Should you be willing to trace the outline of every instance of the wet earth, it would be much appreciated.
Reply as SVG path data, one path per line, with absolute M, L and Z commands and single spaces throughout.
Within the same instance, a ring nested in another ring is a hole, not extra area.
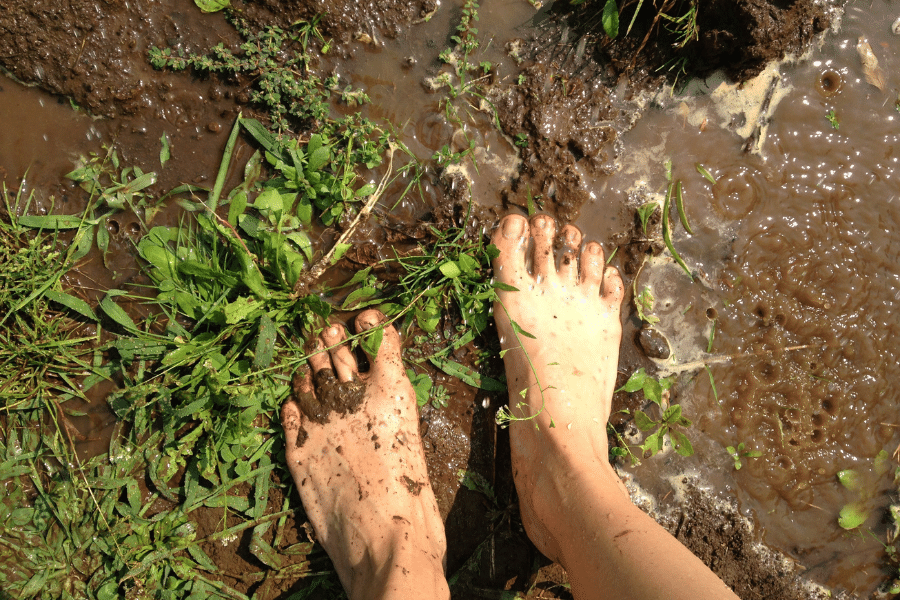
M 898 163 L 900 60 L 892 24 L 900 15 L 888 0 L 838 3 L 775 0 L 709 1 L 698 12 L 699 37 L 674 55 L 672 33 L 646 12 L 629 35 L 611 43 L 598 34 L 598 4 L 536 6 L 526 0 L 485 1 L 479 9 L 480 60 L 492 61 L 482 106 L 472 106 L 462 130 L 445 118 L 438 55 L 449 43 L 463 3 L 434 1 L 266 0 L 233 4 L 253 26 L 289 24 L 324 14 L 320 30 L 335 43 L 315 68 L 364 89 L 373 101 L 362 110 L 369 118 L 396 123 L 401 140 L 429 166 L 419 205 L 404 201 L 379 224 L 362 229 L 339 266 L 347 273 L 390 255 L 391 226 L 409 233 L 420 223 L 451 223 L 471 196 L 478 208 L 468 228 L 485 231 L 502 211 L 537 208 L 601 241 L 635 293 L 651 290 L 657 323 L 642 322 L 633 298 L 625 309 L 620 381 L 640 367 L 679 376 L 668 401 L 681 403 L 694 425 L 687 431 L 696 452 L 687 459 L 669 450 L 635 464 L 621 457 L 617 465 L 637 501 L 745 598 L 870 598 L 888 577 L 883 543 L 900 439 L 896 306 L 900 296 L 900 203 Z M 77 156 L 114 143 L 123 162 L 159 172 L 158 191 L 209 180 L 216 171 L 228 131 L 239 111 L 249 112 L 246 80 L 156 71 L 146 59 L 152 45 L 201 52 L 220 43 L 233 48 L 240 38 L 222 14 L 203 14 L 189 0 L 11 0 L 0 15 L 0 124 L 0 174 L 7 185 L 40 189 L 36 211 L 76 212 L 85 200 L 64 176 Z M 528 598 L 570 597 L 563 571 L 539 555 L 521 528 L 509 464 L 508 433 L 494 424 L 504 394 L 476 390 L 436 371 L 433 380 L 449 390 L 447 408 L 422 407 L 421 422 L 429 473 L 447 529 L 450 574 L 457 574 L 454 598 L 499 598 L 499 589 Z M 98 260 L 67 277 L 90 300 L 139 276 L 133 243 L 142 233 L 136 218 L 124 212 L 116 224 L 107 269 Z M 244 576 L 263 567 L 248 550 L 250 533 L 237 543 L 208 542 L 204 548 L 231 587 L 265 598 L 287 598 L 303 583 L 263 581 Z M 667 191 L 666 160 L 683 187 L 685 217 L 694 233 L 674 226 L 672 241 L 693 277 L 674 262 L 661 239 L 659 210 L 644 229 L 634 212 Z M 93 404 L 77 424 L 92 441 L 81 443 L 83 453 L 105 452 L 115 421 L 100 385 L 92 390 Z M 445 145 L 461 150 L 471 139 L 475 161 L 441 170 L 430 158 Z M 861 499 L 870 515 L 861 528 L 846 532 L 837 522 L 842 506 Z M 868 490 L 862 499 L 840 485 L 836 473 L 850 467 L 861 473 Z M 493 499 L 459 484 L 461 469 L 480 474 L 494 489 Z M 630 414 L 615 413 L 612 420 L 623 440 L 641 442 Z M 646 407 L 642 393 L 619 392 L 613 411 Z M 300 509 L 286 527 L 288 542 L 308 540 Z M 726 448 L 741 443 L 761 453 L 737 466 Z M 159 169 L 160 137 L 167 135 L 173 160 Z M 455 357 L 464 364 L 478 361 L 482 349 L 469 347 Z M 174 202 L 155 218 L 176 223 L 181 210 Z M 211 510 L 204 520 L 211 534 L 224 513 Z M 328 569 L 320 549 L 310 556 L 315 568 Z M 242 141 L 235 156 L 247 159 L 253 149 Z M 684 73 L 668 68 L 684 57 Z

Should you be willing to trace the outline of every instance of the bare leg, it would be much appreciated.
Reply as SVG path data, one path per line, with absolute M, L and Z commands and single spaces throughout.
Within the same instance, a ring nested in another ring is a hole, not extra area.
M 419 431 L 414 392 L 402 367 L 398 332 L 386 326 L 378 357 L 370 357 L 372 367 L 369 373 L 360 377 L 352 352 L 344 345 L 309 358 L 321 392 L 326 388 L 332 367 L 339 382 L 363 380 L 366 386 L 361 405 L 345 413 L 330 412 L 323 423 L 304 411 L 315 393 L 310 378 L 305 380 L 300 393 L 307 399 L 299 404 L 291 399 L 281 409 L 286 438 L 286 460 L 319 542 L 328 551 L 349 598 L 450 598 L 444 574 L 446 545 L 444 529 L 428 478 Z M 357 329 L 370 329 L 385 319 L 379 311 L 369 310 L 357 317 Z M 322 334 L 321 342 L 329 347 L 346 338 L 342 326 L 331 326 Z
M 635 507 L 608 460 L 606 428 L 615 380 L 621 335 L 620 308 L 625 290 L 616 269 L 606 268 L 602 248 L 589 242 L 580 253 L 581 233 L 571 225 L 563 229 L 558 268 L 553 246 L 556 236 L 552 218 L 536 215 L 530 223 L 523 217 L 513 214 L 504 218 L 492 239 L 502 253 L 494 262 L 495 278 L 521 291 L 501 293 L 494 313 L 503 349 L 511 407 L 524 403 L 519 416 L 534 416 L 533 420 L 510 424 L 512 462 L 525 530 L 540 551 L 567 569 L 575 598 L 722 600 L 736 597 L 705 565 L 647 515 Z M 515 334 L 510 319 L 537 339 Z M 532 274 L 526 268 L 526 255 L 532 254 Z

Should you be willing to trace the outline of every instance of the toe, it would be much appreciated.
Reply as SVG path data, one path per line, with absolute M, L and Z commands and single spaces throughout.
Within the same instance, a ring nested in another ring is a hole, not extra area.
M 386 324 L 382 329 L 382 338 L 376 356 L 369 356 L 371 367 L 369 374 L 370 378 L 385 377 L 394 378 L 398 375 L 405 377 L 400 356 L 400 340 L 399 335 L 395 328 Z M 356 319 L 357 330 L 361 332 L 368 331 L 381 325 L 387 321 L 383 313 L 375 309 L 369 309 L 359 314 Z
M 579 229 L 571 225 L 566 225 L 561 232 L 561 236 L 562 245 L 558 270 L 559 275 L 564 285 L 576 285 L 578 276 L 577 259 L 577 255 L 582 239 L 582 235 Z
M 599 291 L 603 278 L 604 271 L 606 266 L 602 248 L 597 242 L 589 242 L 585 247 L 581 257 L 580 274 L 580 278 L 581 284 Z
M 533 270 L 535 277 L 546 278 L 555 272 L 555 262 L 553 252 L 553 243 L 555 232 L 555 224 L 552 218 L 546 215 L 536 215 L 531 222 L 531 234 L 534 240 L 533 255 Z
M 338 380 L 344 382 L 348 382 L 354 380 L 358 374 L 358 370 L 357 363 L 347 344 L 342 343 L 346 338 L 346 333 L 343 325 L 331 325 L 322 333 L 321 338 L 325 345 L 330 348 L 330 352 L 331 358 Z
M 492 243 L 500 250 L 500 254 L 493 262 L 495 278 L 502 283 L 515 286 L 519 285 L 525 274 L 525 252 L 528 229 L 528 222 L 522 215 L 512 214 L 504 217 L 500 222 L 492 237 Z
M 298 439 L 303 424 L 301 411 L 298 406 L 293 400 L 289 399 L 282 405 L 281 414 L 281 422 L 285 433 L 286 457 L 289 466 L 297 460 L 301 445 Z
M 308 362 L 313 373 L 317 373 L 324 369 L 332 370 L 331 360 L 325 344 L 320 336 L 316 341 L 316 350 L 309 357 Z
M 624 284 L 618 270 L 614 267 L 607 267 L 604 272 L 602 287 L 600 293 L 604 300 L 614 307 L 618 309 L 621 305 L 624 298 Z

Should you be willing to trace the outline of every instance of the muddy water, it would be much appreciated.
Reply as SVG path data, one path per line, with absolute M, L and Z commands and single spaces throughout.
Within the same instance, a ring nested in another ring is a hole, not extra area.
M 878 565 L 884 551 L 874 536 L 882 539 L 895 462 L 875 460 L 880 452 L 893 453 L 900 441 L 898 344 L 900 287 L 900 157 L 897 152 L 900 120 L 895 104 L 900 83 L 900 58 L 891 25 L 900 14 L 889 2 L 850 3 L 841 30 L 827 34 L 823 47 L 796 63 L 778 67 L 784 96 L 773 112 L 760 154 L 746 154 L 744 140 L 734 132 L 744 121 L 735 109 L 722 111 L 706 96 L 672 102 L 670 110 L 648 113 L 624 143 L 635 151 L 628 165 L 610 181 L 610 192 L 624 194 L 640 179 L 651 192 L 664 189 L 663 160 L 672 159 L 674 177 L 683 179 L 687 214 L 696 235 L 688 236 L 678 225 L 674 243 L 690 266 L 702 276 L 693 285 L 678 268 L 663 264 L 664 277 L 643 273 L 639 284 L 655 288 L 663 330 L 677 341 L 672 369 L 685 362 L 711 359 L 718 401 L 704 371 L 687 369 L 681 381 L 694 377 L 680 393 L 699 429 L 698 460 L 679 463 L 696 466 L 707 479 L 735 496 L 762 531 L 764 540 L 799 560 L 815 580 L 867 596 L 885 577 Z M 872 514 L 858 531 L 846 532 L 837 525 L 841 506 L 859 499 Z M 867 82 L 857 47 L 861 38 L 867 40 L 884 74 L 883 90 Z M 764 453 L 761 458 L 744 460 L 744 468 L 736 472 L 724 447 L 742 442 Z M 864 481 L 862 493 L 842 488 L 836 474 L 845 468 L 859 471 Z M 706 354 L 712 323 L 689 317 L 699 311 L 716 320 L 712 354 Z M 677 461 L 668 456 L 644 462 L 665 472 Z M 713 186 L 695 170 L 700 162 L 718 179 Z M 587 230 L 594 215 L 588 211 L 581 221 Z M 832 110 L 838 129 L 828 121 Z
M 870 492 L 863 501 L 874 512 L 864 526 L 880 536 L 891 475 L 875 466 L 875 455 L 898 445 L 896 316 L 900 277 L 896 231 L 900 217 L 894 142 L 900 130 L 893 105 L 900 79 L 890 4 L 851 5 L 842 31 L 828 34 L 824 48 L 796 64 L 779 67 L 785 96 L 775 109 L 759 154 L 746 154 L 744 139 L 732 131 L 749 119 L 722 115 L 706 96 L 673 102 L 667 111 L 650 111 L 624 141 L 626 152 L 617 175 L 591 179 L 594 192 L 576 224 L 602 242 L 629 226 L 628 211 L 612 210 L 640 185 L 653 192 L 664 189 L 663 161 L 671 157 L 674 176 L 683 180 L 688 214 L 695 236 L 676 229 L 675 244 L 700 278 L 693 284 L 673 265 L 661 262 L 642 271 L 638 284 L 653 287 L 662 328 L 675 347 L 674 370 L 686 362 L 711 359 L 705 351 L 714 326 L 712 369 L 718 400 L 703 372 L 685 369 L 677 395 L 695 423 L 696 460 L 667 456 L 647 461 L 635 472 L 647 484 L 658 475 L 695 469 L 721 493 L 735 496 L 769 543 L 797 558 L 820 582 L 866 593 L 883 579 L 878 567 L 882 548 L 870 537 L 846 534 L 836 525 L 839 509 L 857 496 L 837 485 L 836 472 L 849 468 L 859 469 Z M 100 122 L 75 114 L 52 97 L 4 80 L 0 94 L 0 114 L 11 127 L 5 131 L 0 156 L 8 180 L 20 178 L 29 164 L 34 182 L 55 181 L 70 168 L 72 157 L 115 140 L 124 149 L 126 165 L 134 161 L 151 170 L 161 133 L 172 135 L 173 160 L 162 173 L 164 188 L 184 181 L 202 184 L 215 168 L 236 108 L 220 85 L 179 75 L 178 84 L 151 98 L 155 108 L 128 119 Z M 439 73 L 438 52 L 447 46 L 458 13 L 448 7 L 395 43 L 358 46 L 353 62 L 325 65 L 368 92 L 374 103 L 365 109 L 371 117 L 397 123 L 405 143 L 419 158 L 428 158 L 445 144 L 461 149 L 459 130 L 441 115 L 446 90 L 430 91 L 422 81 Z M 431 417 L 425 442 L 442 512 L 464 533 L 467 514 L 453 516 L 458 470 L 480 461 L 488 472 L 495 448 L 487 411 L 491 400 L 460 389 L 452 396 L 450 410 Z M 465 112 L 463 130 L 476 143 L 478 168 L 466 166 L 477 202 L 496 207 L 515 167 L 516 148 L 493 128 L 487 115 L 473 109 Z M 493 61 L 492 77 L 498 86 L 511 86 L 516 69 L 505 48 L 506 41 L 521 35 L 536 12 L 523 0 L 506 0 L 481 7 L 481 23 L 503 23 L 476 59 Z M 885 92 L 865 82 L 857 49 L 858 37 L 866 35 L 886 77 Z M 740 442 L 765 453 L 736 473 L 724 447 Z M 439 193 L 433 171 L 422 181 L 426 207 Z M 396 214 L 419 217 L 423 204 L 408 202 Z M 713 186 L 694 170 L 699 161 L 718 178 Z M 90 287 L 117 285 L 97 269 Z M 184 23 L 175 43 L 199 25 L 182 16 Z M 624 354 L 634 356 L 631 319 Z M 833 109 L 841 128 L 833 129 L 825 115 Z M 473 434 L 486 451 L 473 452 Z M 141 70 L 150 78 L 172 79 Z

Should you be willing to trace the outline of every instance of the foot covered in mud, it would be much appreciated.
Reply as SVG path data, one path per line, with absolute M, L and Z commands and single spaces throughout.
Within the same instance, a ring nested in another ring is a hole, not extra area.
M 495 279 L 519 291 L 501 291 L 493 310 L 504 355 L 510 400 L 509 405 L 514 420 L 510 425 L 512 463 L 524 526 L 535 546 L 551 559 L 562 561 L 560 546 L 553 533 L 562 530 L 558 521 L 572 499 L 566 497 L 566 483 L 581 477 L 603 477 L 626 493 L 609 464 L 606 428 L 616 376 L 621 333 L 620 308 L 625 289 L 616 268 L 606 266 L 602 247 L 593 241 L 582 246 L 582 233 L 569 224 L 557 236 L 553 219 L 544 215 L 534 216 L 530 222 L 520 215 L 508 215 L 502 219 L 491 241 L 501 250 L 494 262 Z
M 386 326 L 377 356 L 370 356 L 371 370 L 360 375 L 354 355 L 344 342 L 346 335 L 343 326 L 332 325 L 319 338 L 319 352 L 308 359 L 314 376 L 305 375 L 297 393 L 300 401 L 288 400 L 281 410 L 286 439 L 286 460 L 317 538 L 329 555 L 350 598 L 449 597 L 444 574 L 446 544 L 444 530 L 427 474 L 419 430 L 415 394 L 401 364 L 399 335 L 393 327 Z M 368 310 L 355 319 L 358 331 L 378 327 L 385 319 L 379 311 Z

